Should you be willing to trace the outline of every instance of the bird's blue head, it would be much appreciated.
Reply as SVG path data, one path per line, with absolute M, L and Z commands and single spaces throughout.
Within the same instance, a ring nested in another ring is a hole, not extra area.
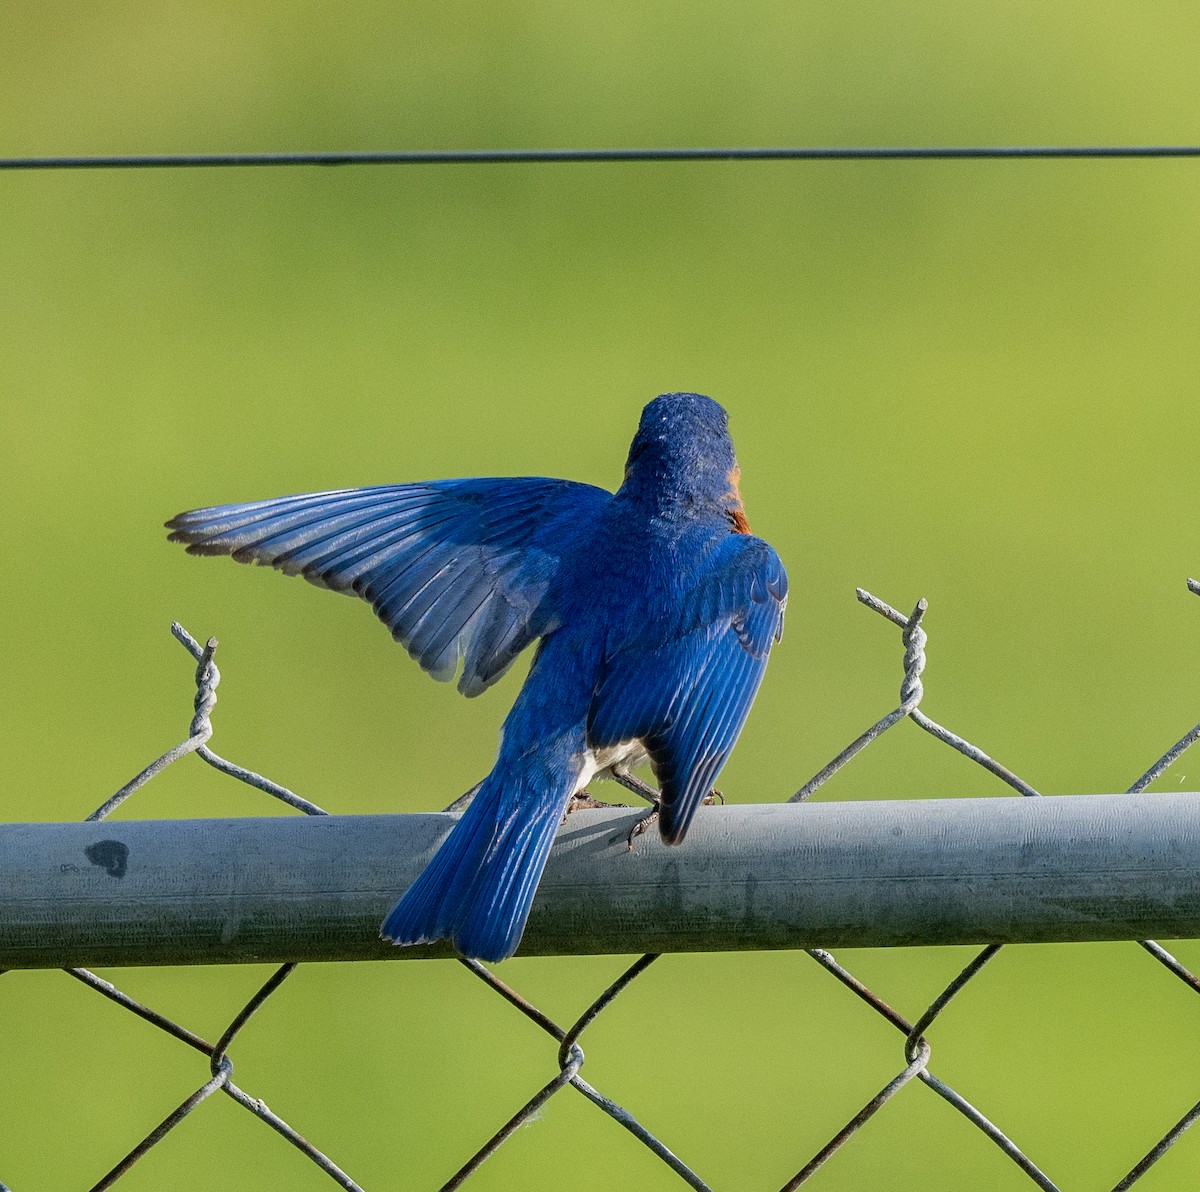
M 629 454 L 621 492 L 632 498 L 651 503 L 658 512 L 718 513 L 727 518 L 738 533 L 750 533 L 739 489 L 740 474 L 728 428 L 728 415 L 722 406 L 706 396 L 693 393 L 667 393 L 656 398 L 644 408 Z

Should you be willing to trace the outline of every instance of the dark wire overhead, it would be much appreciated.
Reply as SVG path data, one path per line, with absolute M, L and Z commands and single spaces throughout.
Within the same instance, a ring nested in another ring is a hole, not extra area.
M 1200 157 L 1200 145 L 1139 145 L 1131 146 L 1024 146 L 796 147 L 742 147 L 477 149 L 134 155 L 23 157 L 0 158 L 0 170 L 213 168 L 218 167 L 564 163 L 793 160 L 800 161 L 1047 159 L 1103 158 L 1108 159 Z

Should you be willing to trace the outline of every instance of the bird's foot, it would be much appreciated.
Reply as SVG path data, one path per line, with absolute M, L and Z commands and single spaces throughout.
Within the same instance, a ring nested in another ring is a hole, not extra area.
M 592 798 L 586 788 L 573 794 L 568 802 L 562 822 L 566 822 L 566 817 L 576 811 L 591 809 L 619 808 L 628 806 L 627 804 L 611 803 Z
M 658 820 L 659 816 L 660 800 L 655 796 L 653 809 L 634 823 L 627 836 L 627 851 L 633 851 L 633 841 L 642 834 Z M 710 806 L 719 803 L 723 805 L 726 801 L 721 791 L 714 789 L 701 800 L 701 805 Z
M 634 840 L 642 834 L 659 819 L 659 801 L 655 798 L 655 805 L 651 810 L 634 823 L 627 836 L 627 851 L 632 853 Z

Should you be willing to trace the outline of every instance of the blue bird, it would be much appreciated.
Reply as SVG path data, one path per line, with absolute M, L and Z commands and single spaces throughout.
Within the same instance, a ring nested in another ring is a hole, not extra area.
M 404 946 L 448 939 L 463 956 L 498 962 L 516 951 L 554 838 L 568 804 L 598 774 L 640 788 L 630 769 L 648 760 L 658 781 L 658 825 L 663 842 L 680 844 L 737 740 L 782 627 L 788 580 L 775 550 L 749 532 L 726 411 L 698 393 L 670 393 L 645 406 L 618 492 L 564 480 L 541 478 L 462 479 L 350 489 L 195 510 L 168 521 L 170 536 L 194 554 L 220 554 L 301 575 L 315 585 L 363 597 L 424 670 L 473 697 L 495 682 L 531 642 L 540 641 L 528 676 L 503 726 L 497 762 L 438 851 L 383 922 L 382 937 Z

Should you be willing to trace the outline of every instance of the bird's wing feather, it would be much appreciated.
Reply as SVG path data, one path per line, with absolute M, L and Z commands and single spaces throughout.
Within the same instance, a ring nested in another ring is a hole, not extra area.
M 777 555 L 765 542 L 749 536 L 731 535 L 710 559 L 700 580 L 684 601 L 677 621 L 654 640 L 644 634 L 614 650 L 596 692 L 589 715 L 588 740 L 595 749 L 641 738 L 649 753 L 661 789 L 660 832 L 668 844 L 681 841 L 700 801 L 707 795 L 739 735 L 763 675 L 771 645 L 781 637 L 787 590 L 786 574 Z
M 425 670 L 441 681 L 453 679 L 460 657 L 465 661 L 458 690 L 474 696 L 495 682 L 528 644 L 554 627 L 557 613 L 548 596 L 563 558 L 582 541 L 611 494 L 590 485 L 544 478 L 490 478 L 382 486 L 317 493 L 244 504 L 218 506 L 182 513 L 167 523 L 171 540 L 185 543 L 190 554 L 230 554 L 236 561 L 266 564 L 320 586 L 362 597 Z

